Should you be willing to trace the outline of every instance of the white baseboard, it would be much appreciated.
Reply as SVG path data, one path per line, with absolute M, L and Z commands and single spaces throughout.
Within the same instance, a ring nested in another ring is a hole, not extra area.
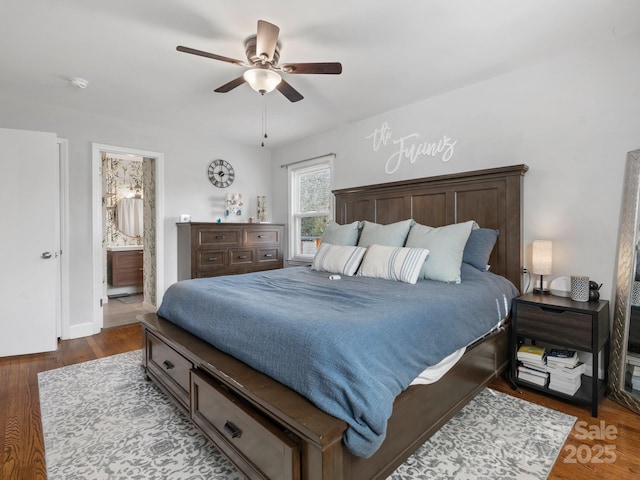
M 70 339 L 79 338 L 93 335 L 99 333 L 100 330 L 95 328 L 94 322 L 87 322 L 82 324 L 72 325 L 69 326 L 69 336 L 62 340 Z

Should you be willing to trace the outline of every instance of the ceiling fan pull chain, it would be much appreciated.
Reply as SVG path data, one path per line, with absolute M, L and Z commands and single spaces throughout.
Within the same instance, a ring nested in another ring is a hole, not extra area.
M 262 122 L 262 135 L 263 139 L 261 145 L 263 148 L 264 146 L 264 139 L 268 139 L 267 130 L 267 101 L 266 96 L 262 93 L 263 101 Z

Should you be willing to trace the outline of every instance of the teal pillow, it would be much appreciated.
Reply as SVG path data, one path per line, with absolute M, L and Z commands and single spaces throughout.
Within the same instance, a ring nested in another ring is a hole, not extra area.
M 433 227 L 416 224 L 411 227 L 406 243 L 406 247 L 418 247 L 428 249 L 429 254 L 424 264 L 421 274 L 421 278 L 435 280 L 450 283 L 461 283 L 461 267 L 464 249 L 472 229 L 476 224 L 473 220 L 463 223 L 453 224 L 441 227 Z
M 358 241 L 358 229 L 360 225 L 360 222 L 356 221 L 349 224 L 342 225 L 338 224 L 332 220 L 330 220 L 324 230 L 321 243 L 327 243 L 333 245 L 356 246 Z
M 472 230 L 464 249 L 462 261 L 473 266 L 482 271 L 487 271 L 489 259 L 499 235 L 499 231 L 494 229 L 480 228 Z
M 374 244 L 386 246 L 390 246 L 403 247 L 407 238 L 411 225 L 415 223 L 412 219 L 402 221 L 385 225 L 375 223 L 366 221 L 363 222 L 363 227 L 358 246 L 364 247 L 368 247 Z

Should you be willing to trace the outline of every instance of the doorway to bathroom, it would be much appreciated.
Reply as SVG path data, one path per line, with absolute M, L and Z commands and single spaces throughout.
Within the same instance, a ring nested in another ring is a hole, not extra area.
M 94 234 L 94 322 L 97 330 L 136 322 L 137 314 L 155 311 L 161 296 L 162 275 L 163 267 L 161 261 L 162 243 L 162 154 L 123 147 L 93 144 L 94 191 Z

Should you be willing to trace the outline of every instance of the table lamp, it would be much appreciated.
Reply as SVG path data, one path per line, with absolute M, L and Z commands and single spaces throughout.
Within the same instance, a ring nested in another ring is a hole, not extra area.
M 543 276 L 551 274 L 552 270 L 552 242 L 548 240 L 533 240 L 532 257 L 532 273 L 540 276 L 539 287 L 534 288 L 533 292 L 537 294 L 549 294 L 550 290 L 544 287 L 543 280 Z

